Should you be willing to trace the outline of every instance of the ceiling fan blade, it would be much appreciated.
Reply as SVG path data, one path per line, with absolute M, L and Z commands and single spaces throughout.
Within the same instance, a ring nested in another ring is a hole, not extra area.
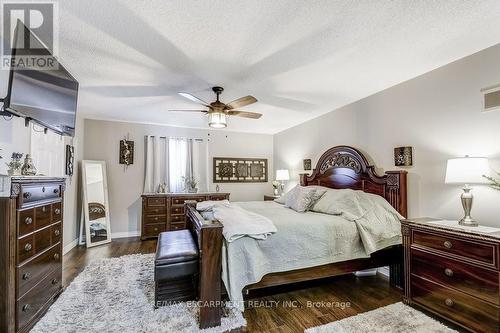
M 242 111 L 238 111 L 234 110 L 235 111 L 228 111 L 227 114 L 233 116 L 237 116 L 241 117 L 254 119 L 258 119 L 262 117 L 262 114 L 253 112 Z
M 191 110 L 181 109 L 183 110 L 179 109 L 170 109 L 167 111 L 172 112 L 195 112 L 208 113 L 208 111 L 204 110 Z
M 192 101 L 198 103 L 207 107 L 211 107 L 208 103 L 189 93 L 185 92 L 178 92 L 179 95 Z
M 250 95 L 244 97 L 242 97 L 231 102 L 227 104 L 226 105 L 226 109 L 230 109 L 228 110 L 234 109 L 248 105 L 257 102 L 257 99 L 254 97 Z

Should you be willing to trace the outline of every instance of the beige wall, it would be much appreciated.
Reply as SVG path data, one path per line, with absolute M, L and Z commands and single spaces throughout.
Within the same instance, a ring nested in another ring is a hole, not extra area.
M 274 135 L 274 168 L 288 168 L 295 171 L 296 180 L 304 158 L 313 158 L 313 165 L 325 150 L 333 146 L 343 144 L 355 146 L 366 152 L 383 171 L 394 170 L 393 147 L 408 145 L 414 147 L 414 166 L 407 169 L 409 173 L 409 216 L 433 216 L 452 219 L 459 219 L 463 211 L 459 202 L 460 186 L 446 185 L 444 179 L 447 159 L 468 154 L 472 156 L 487 156 L 492 160 L 491 165 L 500 170 L 500 112 L 481 113 L 481 88 L 500 84 L 500 45 L 488 49 L 339 109 L 295 127 Z M 480 223 L 500 227 L 500 193 L 484 186 L 476 186 L 474 190 L 475 200 L 472 214 Z
M 85 139 L 84 158 L 92 160 L 104 160 L 107 164 L 108 187 L 110 206 L 111 229 L 114 236 L 134 235 L 139 231 L 141 208 L 140 196 L 142 192 L 144 179 L 144 135 L 171 136 L 198 138 L 208 140 L 209 162 L 209 189 L 215 192 L 215 185 L 211 182 L 212 168 L 212 157 L 216 156 L 225 157 L 244 157 L 267 158 L 269 162 L 269 168 L 273 171 L 273 135 L 267 135 L 230 132 L 226 131 L 214 131 L 133 123 L 92 120 L 86 119 L 85 124 Z M 220 184 L 220 191 L 231 192 L 231 201 L 263 200 L 263 195 L 273 192 L 269 177 L 269 183 L 227 184 Z M 122 165 L 118 164 L 119 152 L 119 141 L 128 134 L 135 143 L 134 163 L 125 171 Z

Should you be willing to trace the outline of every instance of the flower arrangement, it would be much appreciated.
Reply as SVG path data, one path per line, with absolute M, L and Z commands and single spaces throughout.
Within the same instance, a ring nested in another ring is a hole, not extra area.
M 23 155 L 22 153 L 14 152 L 13 152 L 11 157 L 11 161 L 5 164 L 9 167 L 8 174 L 11 175 L 19 175 L 21 171 L 21 168 L 22 164 L 21 159 Z
M 275 189 L 279 189 L 281 184 L 279 181 L 276 180 L 275 179 L 272 183 L 273 188 Z
M 496 179 L 492 177 L 484 175 L 482 176 L 491 182 L 490 183 L 489 186 L 492 187 L 492 188 L 500 191 L 500 179 Z M 500 176 L 500 172 L 496 172 L 498 173 L 496 174 Z
M 185 189 L 190 193 L 195 193 L 199 190 L 197 188 L 198 182 L 195 178 L 195 177 L 190 176 L 192 177 L 182 177 L 182 181 L 183 180 L 185 185 Z

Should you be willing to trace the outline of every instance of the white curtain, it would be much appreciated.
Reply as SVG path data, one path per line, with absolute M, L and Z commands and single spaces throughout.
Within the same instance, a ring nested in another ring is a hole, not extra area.
M 207 183 L 208 164 L 207 161 L 207 145 L 205 141 L 197 139 L 154 137 L 156 136 L 145 136 L 145 175 L 144 192 L 147 193 L 157 192 L 159 185 L 164 183 L 167 184 L 169 192 L 182 192 L 186 191 L 184 178 L 194 177 L 198 183 L 199 192 L 208 190 Z
M 169 167 L 168 163 L 169 149 L 168 139 L 164 137 L 146 136 L 145 139 L 145 172 L 144 193 L 153 193 L 157 191 L 160 184 L 169 184 Z

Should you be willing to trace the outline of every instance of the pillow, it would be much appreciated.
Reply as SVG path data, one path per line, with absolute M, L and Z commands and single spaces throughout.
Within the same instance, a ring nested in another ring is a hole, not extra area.
M 363 192 L 349 189 L 328 189 L 324 195 L 313 206 L 311 210 L 315 212 L 333 215 L 340 215 L 346 211 L 352 212 L 358 216 L 363 216 L 366 211 L 366 207 L 362 207 L 358 204 L 363 200 L 360 196 L 362 196 Z
M 313 200 L 316 196 L 317 189 L 312 187 L 303 187 L 299 185 L 292 189 L 286 199 L 285 206 L 294 210 L 298 212 L 304 212 L 308 210 L 312 204 Z
M 315 203 L 325 194 L 328 189 L 329 188 L 321 186 L 315 185 L 311 186 L 308 186 L 308 188 L 312 188 L 316 189 L 316 192 L 312 200 L 311 204 L 309 208 Z M 275 199 L 274 198 L 274 202 L 281 204 L 285 204 L 287 199 L 295 188 L 301 185 L 296 185 L 296 186 L 286 193 L 279 197 Z

